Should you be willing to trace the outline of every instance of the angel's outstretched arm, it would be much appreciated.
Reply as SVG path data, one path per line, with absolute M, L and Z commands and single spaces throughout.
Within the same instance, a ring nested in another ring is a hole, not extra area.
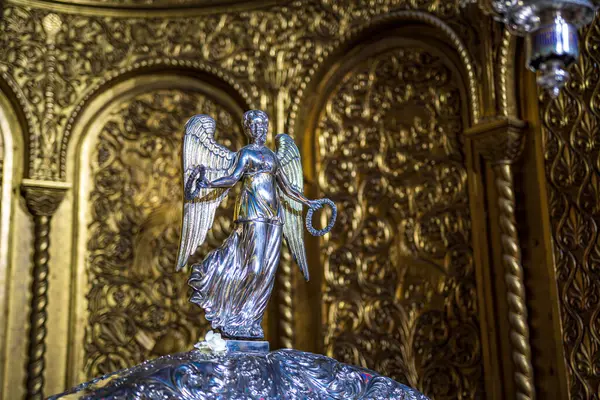
M 247 156 L 245 152 L 242 150 L 238 152 L 236 157 L 234 169 L 230 175 L 219 178 L 211 182 L 206 182 L 206 187 L 211 188 L 229 188 L 235 185 L 242 177 L 246 167 Z
M 298 201 L 302 203 L 308 207 L 310 207 L 311 200 L 310 200 L 303 195 L 303 193 L 293 186 L 289 181 L 287 177 L 281 168 L 278 168 L 275 175 L 279 186 L 285 194 L 294 200 Z

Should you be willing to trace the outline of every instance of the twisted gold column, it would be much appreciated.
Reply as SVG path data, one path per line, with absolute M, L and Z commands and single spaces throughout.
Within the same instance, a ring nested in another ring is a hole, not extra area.
M 48 290 L 49 233 L 51 217 L 43 215 L 35 215 L 34 220 L 35 227 L 33 278 L 31 289 L 31 302 L 29 340 L 26 383 L 28 399 L 44 399 L 43 393 L 44 379 L 43 374 L 45 366 L 45 362 L 44 358 L 46 349 L 45 345 L 47 314 L 46 309 L 48 301 L 47 289 Z
M 292 268 L 293 262 L 287 250 L 282 253 L 282 258 L 280 264 L 280 270 L 278 274 L 279 286 L 279 316 L 279 335 L 281 342 L 281 347 L 288 348 L 293 348 L 294 337 L 293 332 L 293 318 L 292 275 Z
M 286 132 L 286 122 L 285 113 L 290 103 L 290 96 L 288 87 L 293 78 L 297 73 L 297 67 L 292 68 L 284 63 L 284 52 L 278 52 L 276 58 L 276 62 L 264 71 L 265 81 L 271 84 L 266 86 L 267 91 L 262 95 L 261 105 L 266 108 L 271 102 L 271 113 L 274 118 L 274 130 L 278 133 Z M 277 277 L 278 283 L 278 290 L 277 295 L 278 299 L 278 334 L 281 348 L 293 348 L 294 341 L 293 286 L 293 270 L 295 262 L 286 248 L 282 253 Z
M 34 246 L 30 310 L 28 342 L 28 357 L 26 363 L 26 398 L 34 400 L 43 399 L 45 360 L 47 325 L 48 283 L 49 266 L 50 226 L 51 218 L 63 198 L 68 185 L 61 183 L 29 180 L 25 179 L 23 183 L 23 193 L 29 210 L 33 216 L 34 224 Z
M 530 342 L 524 275 L 515 211 L 516 204 L 514 186 L 513 165 L 520 157 L 523 151 L 525 122 L 509 117 L 502 117 L 485 120 L 465 133 L 473 139 L 476 150 L 492 167 L 497 195 L 498 215 L 498 222 L 500 234 L 501 258 L 505 279 L 509 326 L 509 340 L 514 368 L 514 380 L 516 387 L 515 397 L 520 400 L 535 400 L 535 392 Z
M 505 272 L 504 278 L 507 288 L 508 314 L 510 329 L 510 342 L 512 346 L 512 359 L 515 366 L 514 378 L 517 388 L 517 399 L 534 399 L 533 367 L 532 369 L 530 342 L 523 269 L 515 215 L 515 198 L 512 166 L 508 163 L 500 163 L 493 166 L 493 170 L 495 174 L 495 185 L 498 193 L 499 221 L 502 249 L 502 261 Z

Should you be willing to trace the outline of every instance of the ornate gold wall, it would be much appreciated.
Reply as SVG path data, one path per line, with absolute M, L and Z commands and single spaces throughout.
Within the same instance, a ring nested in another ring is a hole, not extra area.
M 600 86 L 600 77 L 597 63 L 600 55 L 597 44 L 600 37 L 600 25 L 598 20 L 580 35 L 585 45 L 580 60 L 571 70 L 573 78 L 558 100 L 540 97 L 544 144 L 545 177 L 547 181 L 550 221 L 553 239 L 554 267 L 557 279 L 562 328 L 561 339 L 564 345 L 569 392 L 572 398 L 597 398 L 600 379 L 598 360 L 600 353 L 600 328 L 598 316 L 600 309 L 599 263 L 600 247 L 598 226 L 600 201 L 599 182 L 600 178 L 598 125 L 600 116 L 597 101 L 597 93 Z
M 88 284 L 85 294 L 88 298 L 84 351 L 86 377 L 96 376 L 137 364 L 153 356 L 168 354 L 194 342 L 210 327 L 188 300 L 186 276 L 175 272 L 172 267 L 179 243 L 181 183 L 178 152 L 183 137 L 174 133 L 180 130 L 180 122 L 190 115 L 205 111 L 218 118 L 221 142 L 240 147 L 244 137 L 236 122 L 241 113 L 229 111 L 190 87 L 189 89 L 158 89 L 141 93 L 114 106 L 100 124 L 99 137 L 87 159 L 91 161 L 90 175 L 95 184 L 88 198 L 89 222 L 80 228 L 87 231 L 87 249 L 83 266 Z M 214 246 L 225 237 L 221 230 L 229 228 L 229 215 L 222 215 L 215 225 L 218 229 L 213 230 L 205 247 Z
M 184 122 L 194 113 L 210 113 L 218 121 L 218 139 L 233 149 L 244 144 L 239 123 L 244 109 L 263 108 L 271 115 L 273 132 L 290 132 L 302 147 L 307 194 L 330 196 L 340 206 L 337 227 L 321 240 L 308 239 L 311 281 L 306 284 L 286 252 L 264 326 L 272 347 L 297 347 L 368 367 L 418 388 L 435 399 L 473 399 L 596 398 L 598 381 L 597 275 L 594 271 L 598 174 L 596 87 L 597 25 L 584 32 L 585 51 L 568 89 L 556 100 L 538 98 L 532 75 L 523 70 L 522 45 L 473 5 L 461 9 L 459 0 L 311 0 L 307 1 L 167 0 L 10 0 L 5 4 L 0 25 L 0 164 L 1 168 L 0 249 L 0 397 L 39 399 L 92 377 L 154 357 L 190 348 L 208 328 L 201 311 L 187 303 L 186 272 L 174 273 L 180 221 L 180 149 Z M 225 202 L 199 258 L 228 234 L 231 204 Z
M 350 363 L 368 365 L 439 397 L 448 396 L 451 392 L 480 393 L 482 388 L 481 348 L 472 256 L 466 168 L 458 140 L 463 128 L 463 119 L 467 105 L 459 93 L 460 77 L 444 57 L 421 42 L 408 40 L 399 35 L 398 40 L 390 41 L 394 36 L 391 32 L 376 45 L 377 51 L 366 48 L 352 56 L 339 82 L 332 89 L 317 117 L 316 135 L 319 139 L 319 188 L 340 204 L 341 223 L 324 245 L 324 341 L 326 352 Z M 436 388 L 439 379 L 447 379 L 449 386 Z M 452 314 L 451 309 L 460 309 L 462 315 Z

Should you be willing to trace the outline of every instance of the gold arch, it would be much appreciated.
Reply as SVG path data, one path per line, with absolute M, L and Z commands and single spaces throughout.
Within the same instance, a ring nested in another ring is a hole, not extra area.
M 11 367 L 5 363 L 9 349 L 17 349 L 25 351 L 26 342 L 20 339 L 10 335 L 10 330 L 17 326 L 26 326 L 27 313 L 16 313 L 14 307 L 18 302 L 10 301 L 15 292 L 29 281 L 28 269 L 18 263 L 23 259 L 13 252 L 14 241 L 19 235 L 19 222 L 27 224 L 28 216 L 21 211 L 17 223 L 15 214 L 18 209 L 19 195 L 15 196 L 18 190 L 23 174 L 24 162 L 24 135 L 26 131 L 18 115 L 19 109 L 13 105 L 10 99 L 4 92 L 0 92 L 0 192 L 0 312 L 3 316 L 5 323 L 0 331 L 0 382 L 4 385 L 0 387 L 0 392 L 8 392 L 11 385 Z
M 383 15 L 372 20 L 351 30 L 339 40 L 334 41 L 312 67 L 308 70 L 303 83 L 293 97 L 290 114 L 288 118 L 289 130 L 293 133 L 297 131 L 302 135 L 302 129 L 297 129 L 298 122 L 304 121 L 306 108 L 315 99 L 306 96 L 312 96 L 315 90 L 323 81 L 325 76 L 329 74 L 330 68 L 335 67 L 348 51 L 368 41 L 375 32 L 379 36 L 397 28 L 399 23 L 403 26 L 430 27 L 433 34 L 431 38 L 436 37 L 450 46 L 461 61 L 456 64 L 467 82 L 469 98 L 470 120 L 469 126 L 476 124 L 480 117 L 481 104 L 478 87 L 475 75 L 475 67 L 472 58 L 463 42 L 453 29 L 443 21 L 431 14 L 419 11 L 402 10 Z
M 417 48 L 442 60 L 443 65 L 450 70 L 453 81 L 453 87 L 457 88 L 460 98 L 459 119 L 463 128 L 468 127 L 479 118 L 479 99 L 469 72 L 473 67 L 465 68 L 463 62 L 464 58 L 440 33 L 437 27 L 420 23 L 420 39 L 409 38 L 408 31 L 415 25 L 406 24 L 379 31 L 376 37 L 366 36 L 353 42 L 353 46 L 344 48 L 344 54 L 340 51 L 337 58 L 330 58 L 327 64 L 323 64 L 321 73 L 312 75 L 311 87 L 306 89 L 308 93 L 318 93 L 305 100 L 297 109 L 296 120 L 296 136 L 303 145 L 303 160 L 310 192 L 315 196 L 328 186 L 323 177 L 324 171 L 320 157 L 321 137 L 317 137 L 319 120 L 327 107 L 335 107 L 330 101 L 330 96 L 335 93 L 341 81 L 357 66 L 368 60 L 397 49 L 405 49 Z M 414 361 L 414 355 L 410 355 L 411 349 L 404 351 L 405 359 L 401 368 L 394 366 L 394 361 L 380 359 L 381 365 L 368 365 L 368 356 L 350 345 L 342 350 L 352 353 L 343 361 L 354 363 L 366 364 L 371 368 L 392 368 L 384 372 L 389 375 L 404 374 L 410 385 L 419 386 L 431 381 L 431 376 L 420 376 L 418 370 L 408 361 Z M 446 281 L 449 273 L 442 266 L 423 258 L 404 255 L 398 250 L 396 255 L 391 257 L 397 259 L 395 263 L 405 263 L 411 270 L 411 274 L 421 274 L 421 280 L 436 287 Z M 357 315 L 365 315 L 367 325 L 374 321 L 367 321 L 369 313 L 377 314 L 375 308 L 388 309 L 397 307 L 397 316 L 404 325 L 408 312 L 398 305 L 385 305 L 382 298 L 378 306 L 363 304 L 360 300 L 345 298 L 342 303 L 356 311 Z M 301 286 L 296 286 L 295 304 L 298 304 L 298 318 L 302 317 L 301 309 L 320 310 L 326 308 L 322 299 L 328 293 L 321 293 L 320 297 L 313 293 L 306 296 Z M 455 165 L 461 180 L 460 201 L 468 204 L 466 161 L 443 159 L 441 163 L 447 162 L 448 166 Z M 327 236 L 322 242 L 321 250 L 309 254 L 309 266 L 323 265 L 327 275 L 329 262 L 328 241 Z M 466 239 L 460 245 L 468 247 L 466 258 L 470 257 L 470 217 L 467 212 L 464 217 L 457 217 L 458 221 L 464 218 L 463 223 L 457 223 L 457 228 Z M 481 338 L 480 327 L 477 321 L 478 316 L 475 312 L 472 316 L 477 326 L 470 334 L 476 336 L 473 354 L 476 359 L 481 357 Z M 313 271 L 313 286 L 326 287 L 324 280 L 330 279 L 320 271 Z M 390 231 L 397 228 L 386 225 L 384 221 L 378 228 L 388 239 L 394 236 Z M 363 262 L 358 255 L 352 254 L 357 263 L 356 270 L 361 271 L 370 261 Z M 477 372 L 468 381 L 469 390 L 477 390 Z M 352 192 L 351 196 L 363 197 L 367 191 L 366 187 L 360 186 L 357 193 Z M 474 272 L 461 283 L 470 287 L 475 281 Z M 332 354 L 331 343 L 325 343 L 327 355 L 339 358 L 341 354 Z M 332 316 L 324 315 L 311 324 L 321 327 L 323 321 Z M 307 238 L 310 247 L 318 248 L 319 244 L 311 238 Z M 335 329 L 354 332 L 356 327 L 344 326 Z M 369 219 L 363 214 L 355 218 L 362 221 L 357 226 Z M 413 328 L 402 325 L 399 329 L 409 335 L 408 331 Z M 462 149 L 454 149 L 451 157 L 459 156 Z M 329 333 L 317 331 L 320 337 L 328 338 Z M 477 302 L 478 298 L 474 293 L 470 301 Z M 476 370 L 482 370 L 484 364 L 478 364 Z M 443 248 L 448 255 L 453 249 Z M 359 271 L 357 279 L 365 279 Z M 419 232 L 415 230 L 415 236 L 421 236 Z M 347 180 L 351 181 L 353 177 L 348 175 Z M 397 290 L 406 290 L 400 285 Z M 432 372 L 419 371 L 426 375 Z M 440 182 L 429 182 L 436 186 Z M 348 231 L 364 229 L 359 227 Z M 373 154 L 374 159 L 381 155 Z M 456 136 L 462 135 L 462 129 Z M 315 351 L 324 351 L 321 347 Z M 428 233 L 421 233 L 424 238 Z M 330 193 L 319 193 L 326 196 Z M 338 232 L 338 240 L 342 233 Z M 398 249 L 402 246 L 394 244 Z M 305 323 L 299 320 L 297 324 Z M 402 296 L 402 292 L 395 295 Z
M 154 15 L 161 16 L 197 16 L 211 14 L 218 12 L 253 10 L 259 8 L 273 6 L 278 4 L 283 0 L 221 0 L 217 2 L 210 0 L 179 0 L 174 2 L 166 0 L 151 0 L 143 4 L 130 0 L 117 0 L 113 1 L 99 0 L 53 0 L 49 1 L 39 0 L 12 0 L 12 3 L 19 5 L 32 6 L 36 8 L 56 12 L 89 15 L 141 17 L 146 17 Z
M 125 67 L 103 77 L 103 79 L 92 87 L 80 101 L 69 117 L 65 129 L 60 148 L 60 169 L 61 177 L 65 178 L 66 170 L 67 155 L 70 143 L 77 140 L 71 138 L 77 136 L 76 132 L 82 121 L 86 122 L 83 113 L 95 108 L 97 96 L 105 97 L 107 102 L 112 92 L 112 87 L 116 87 L 122 82 L 133 82 L 136 77 L 165 75 L 175 73 L 188 77 L 194 82 L 205 82 L 222 93 L 223 99 L 228 98 L 232 99 L 243 108 L 256 108 L 257 106 L 252 100 L 251 96 L 244 90 L 234 78 L 224 71 L 202 62 L 164 58 L 152 60 L 144 60 Z
M 231 96 L 227 89 L 223 89 L 223 83 L 202 81 L 195 77 L 169 73 L 151 73 L 143 75 L 131 77 L 104 89 L 90 100 L 86 108 L 80 113 L 73 130 L 67 158 L 71 162 L 66 167 L 66 176 L 72 178 L 74 183 L 72 216 L 75 223 L 72 245 L 73 250 L 71 263 L 73 280 L 70 311 L 69 334 L 70 352 L 68 356 L 67 381 L 70 386 L 89 377 L 82 375 L 84 355 L 84 329 L 87 319 L 85 256 L 88 242 L 87 231 L 89 220 L 89 197 L 92 187 L 89 157 L 94 143 L 102 128 L 102 120 L 114 107 L 138 95 L 159 90 L 179 90 L 185 92 L 197 92 L 217 101 L 235 113 L 240 120 L 245 105 Z
M 505 29 L 502 39 L 499 51 L 500 57 L 500 65 L 498 73 L 498 85 L 499 107 L 500 115 L 508 117 L 518 117 L 517 107 L 518 99 L 516 93 L 516 85 L 519 81 L 515 79 L 517 76 L 517 67 L 519 62 L 516 51 L 518 39 L 513 35 L 511 35 L 508 29 Z

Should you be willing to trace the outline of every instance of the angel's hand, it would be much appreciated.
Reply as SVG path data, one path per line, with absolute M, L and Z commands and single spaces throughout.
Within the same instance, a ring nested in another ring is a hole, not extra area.
M 185 196 L 187 200 L 193 200 L 198 194 L 201 189 L 210 188 L 210 182 L 206 178 L 206 168 L 202 165 L 198 165 L 193 168 L 187 181 L 185 188 Z
M 197 181 L 196 183 L 196 187 L 199 189 L 206 189 L 211 187 L 210 182 L 206 180 L 201 180 L 203 181 Z

